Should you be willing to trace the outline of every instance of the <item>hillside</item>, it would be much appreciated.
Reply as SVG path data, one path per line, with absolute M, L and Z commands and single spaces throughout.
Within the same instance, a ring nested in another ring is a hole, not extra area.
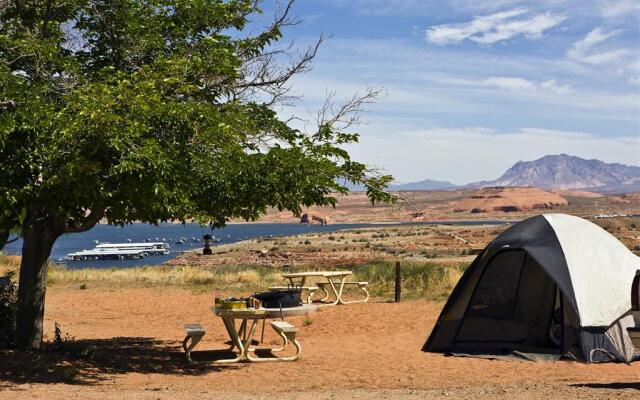
M 587 189 L 600 192 L 631 192 L 640 190 L 640 167 L 626 165 L 615 163 L 609 164 L 596 159 L 589 160 L 565 154 L 549 155 L 533 161 L 519 161 L 506 171 L 502 176 L 495 180 L 476 182 L 466 186 L 472 188 L 503 186 L 533 186 L 541 188 L 572 189 Z
M 486 187 L 472 193 L 467 197 L 452 204 L 453 212 L 487 213 L 495 211 L 510 212 L 514 212 L 538 209 L 550 210 L 562 206 L 568 206 L 569 202 L 558 194 L 531 187 Z
M 453 189 L 457 187 L 457 186 L 447 181 L 441 181 L 429 179 L 426 179 L 421 181 L 401 184 L 395 184 L 390 186 L 391 190 L 439 190 Z

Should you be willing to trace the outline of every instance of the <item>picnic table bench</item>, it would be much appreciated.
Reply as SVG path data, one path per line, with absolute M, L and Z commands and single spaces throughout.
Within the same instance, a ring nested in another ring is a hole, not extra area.
M 186 332 L 186 336 L 183 341 L 182 346 L 185 352 L 187 360 L 190 364 L 194 363 L 191 357 L 191 352 L 193 348 L 197 345 L 205 334 L 206 333 L 203 327 L 199 324 L 186 324 L 185 327 Z
M 367 289 L 368 282 L 360 281 L 362 282 L 344 282 L 344 286 L 358 286 L 358 288 L 364 292 L 365 296 L 363 300 L 346 301 L 343 299 L 341 300 L 341 304 L 347 304 L 354 303 L 367 302 L 370 296 L 370 294 Z M 330 284 L 327 282 L 318 282 L 317 285 L 324 293 L 324 297 L 318 301 L 322 302 L 327 300 L 331 297 L 330 292 Z

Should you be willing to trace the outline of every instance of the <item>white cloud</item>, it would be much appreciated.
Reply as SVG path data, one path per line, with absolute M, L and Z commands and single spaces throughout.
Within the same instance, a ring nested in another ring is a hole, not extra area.
M 531 91 L 536 89 L 536 86 L 534 82 L 525 79 L 513 77 L 492 77 L 487 79 L 483 82 L 486 86 L 493 87 L 500 89 L 514 91 Z
M 483 85 L 495 88 L 502 90 L 523 92 L 549 92 L 561 94 L 571 93 L 571 88 L 567 85 L 561 85 L 557 83 L 555 79 L 546 80 L 541 82 L 534 81 L 516 77 L 492 77 L 483 81 Z
M 637 16 L 640 11 L 640 1 L 636 0 L 618 0 L 610 1 L 612 0 L 605 1 L 602 0 L 599 8 L 603 17 L 606 18 L 614 18 L 624 16 L 633 15 Z
M 574 43 L 568 51 L 566 55 L 570 58 L 583 63 L 595 65 L 607 64 L 620 59 L 631 53 L 628 49 L 596 50 L 592 49 L 611 38 L 621 33 L 621 30 L 617 30 L 606 32 L 599 26 L 590 32 L 582 39 Z
M 545 31 L 559 24 L 566 19 L 566 15 L 552 13 L 536 14 L 532 15 L 527 8 L 518 8 L 512 10 L 500 12 L 484 16 L 475 17 L 471 21 L 463 23 L 438 25 L 428 28 L 425 34 L 426 40 L 438 45 L 457 44 L 467 40 L 482 44 L 491 44 L 510 39 L 521 35 L 531 38 L 541 37 Z
M 542 88 L 542 89 L 561 94 L 571 93 L 571 89 L 569 85 L 562 85 L 557 83 L 555 79 L 551 79 L 541 82 L 539 86 Z
M 355 13 L 363 15 L 388 16 L 424 16 L 432 18 L 449 18 L 453 15 L 478 15 L 478 13 L 490 13 L 525 5 L 530 8 L 545 11 L 550 10 L 567 9 L 570 3 L 571 10 L 582 9 L 593 9 L 599 13 L 596 2 L 602 0 L 582 0 L 578 2 L 573 0 L 453 0 L 325 0 L 315 0 L 336 7 L 352 9 Z

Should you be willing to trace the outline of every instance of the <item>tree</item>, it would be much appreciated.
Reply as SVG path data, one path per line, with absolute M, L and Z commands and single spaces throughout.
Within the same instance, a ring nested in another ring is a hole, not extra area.
M 293 23 L 289 17 L 291 2 L 276 10 L 272 24 L 256 32 L 252 17 L 263 13 L 257 0 L 80 0 L 0 1 L 0 250 L 14 233 L 23 239 L 18 296 L 17 338 L 19 348 L 41 347 L 47 261 L 55 240 L 65 233 L 86 231 L 103 219 L 117 226 L 135 222 L 185 221 L 193 220 L 221 227 L 231 218 L 256 219 L 271 206 L 299 213 L 302 206 L 336 204 L 335 193 L 347 192 L 341 181 L 364 182 L 372 202 L 390 199 L 383 189 L 391 179 L 351 159 L 341 146 L 358 140 L 358 136 L 343 129 L 350 126 L 348 115 L 361 109 L 375 92 L 352 98 L 344 107 L 326 107 L 313 132 L 299 131 L 278 116 L 274 107 L 288 96 L 290 77 L 308 70 L 322 40 L 301 53 L 280 44 L 283 28 Z

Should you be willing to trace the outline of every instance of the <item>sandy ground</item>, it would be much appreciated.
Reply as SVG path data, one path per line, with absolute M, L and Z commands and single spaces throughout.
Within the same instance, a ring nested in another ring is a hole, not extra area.
M 296 399 L 427 399 L 438 398 L 515 399 L 608 398 L 623 399 L 640 398 L 640 363 L 591 365 L 566 361 L 543 363 L 456 358 L 421 352 L 420 349 L 442 305 L 423 301 L 405 302 L 398 304 L 380 302 L 325 308 L 311 316 L 310 325 L 303 325 L 303 317 L 291 318 L 290 322 L 300 327 L 299 337 L 303 348 L 301 360 L 293 363 L 240 364 L 228 366 L 214 366 L 205 362 L 225 355 L 211 350 L 225 348 L 226 335 L 221 322 L 210 313 L 212 294 L 180 289 L 153 288 L 139 289 L 80 289 L 54 287 L 48 291 L 45 331 L 51 340 L 54 321 L 59 323 L 63 332 L 76 338 L 76 346 L 89 350 L 87 355 L 73 357 L 52 350 L 43 354 L 0 351 L 0 398 L 170 399 L 249 399 L 291 398 Z M 197 349 L 204 350 L 193 358 L 205 361 L 195 368 L 188 366 L 178 345 L 183 334 L 183 323 L 200 322 L 208 332 Z M 278 343 L 268 326 L 265 338 L 267 344 Z

